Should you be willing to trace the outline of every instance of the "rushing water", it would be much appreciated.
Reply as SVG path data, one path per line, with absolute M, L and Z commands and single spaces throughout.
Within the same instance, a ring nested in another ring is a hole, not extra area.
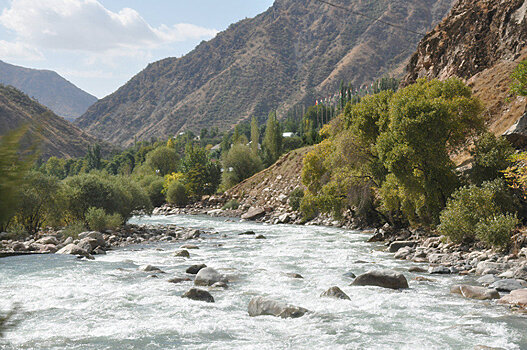
M 410 279 L 418 275 L 406 272 L 412 263 L 394 260 L 391 254 L 384 252 L 381 245 L 366 243 L 367 235 L 340 229 L 324 227 L 281 225 L 268 225 L 217 218 L 190 216 L 154 216 L 132 219 L 136 223 L 172 223 L 180 226 L 214 230 L 217 234 L 203 237 L 196 241 L 200 249 L 190 251 L 191 259 L 172 257 L 181 243 L 160 243 L 135 246 L 113 251 L 92 261 L 79 260 L 72 256 L 54 255 L 4 258 L 0 260 L 0 310 L 5 310 L 15 302 L 20 304 L 22 322 L 0 342 L 1 349 L 329 349 L 472 349 L 478 345 L 515 349 L 527 349 L 527 317 L 511 313 L 506 307 L 491 303 L 464 299 L 449 293 L 450 285 L 464 281 L 468 277 L 452 276 L 433 276 L 436 282 L 418 282 Z M 211 290 L 216 302 L 208 303 L 184 299 L 179 296 L 191 287 L 191 282 L 173 284 L 166 281 L 170 277 L 185 275 L 185 268 L 194 263 L 204 263 L 238 279 L 226 290 Z M 374 268 L 390 268 L 403 272 L 409 280 L 410 290 L 396 291 L 374 287 L 349 287 L 351 279 L 343 274 L 349 271 L 358 274 Z M 260 294 L 310 309 L 312 313 L 297 319 L 284 319 L 268 316 L 250 318 L 246 312 L 249 299 Z M 336 284 L 351 297 L 351 301 L 320 298 L 320 293 Z M 137 266 L 150 264 L 161 268 L 168 273 L 152 279 L 148 273 L 137 271 Z M 248 229 L 268 237 L 265 241 L 237 234 Z M 300 273 L 305 279 L 295 279 L 285 276 L 287 272 Z

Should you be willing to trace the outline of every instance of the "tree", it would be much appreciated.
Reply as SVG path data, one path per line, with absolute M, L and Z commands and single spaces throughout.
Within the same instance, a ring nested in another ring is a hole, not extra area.
M 513 94 L 520 96 L 527 96 L 527 60 L 523 60 L 516 67 L 511 75 L 512 82 L 511 86 L 511 90 Z
M 177 170 L 179 162 L 179 157 L 174 149 L 165 146 L 161 146 L 148 153 L 146 157 L 146 164 L 153 170 L 161 176 L 164 176 L 172 172 L 178 171 Z
M 221 173 L 218 164 L 212 162 L 208 157 L 207 152 L 204 148 L 188 144 L 182 166 L 184 175 L 184 182 L 190 196 L 197 198 L 201 197 L 203 195 L 209 195 L 215 193 L 219 185 L 221 177 Z
M 93 169 L 98 170 L 102 168 L 102 163 L 101 148 L 99 144 L 95 144 L 95 145 L 89 147 L 88 152 L 86 156 L 88 171 L 93 170 Z
M 264 157 L 266 165 L 271 165 L 277 160 L 281 153 L 282 145 L 282 135 L 280 125 L 276 117 L 275 112 L 271 112 L 268 117 L 262 146 L 264 151 Z
M 222 178 L 223 188 L 227 189 L 246 179 L 262 169 L 262 163 L 260 159 L 248 146 L 241 144 L 235 144 L 229 151 L 223 159 L 223 166 L 224 170 Z
M 257 120 L 254 116 L 251 121 L 251 149 L 253 153 L 258 154 L 259 148 L 260 136 L 258 124 Z
M 0 182 L 0 231 L 4 231 L 11 220 L 14 214 L 20 200 L 20 190 L 24 182 L 25 176 L 31 165 L 34 157 L 22 157 L 20 154 L 20 141 L 28 129 L 24 127 L 6 134 L 0 138 L 0 178 L 2 179 Z
M 497 137 L 493 134 L 488 132 L 481 135 L 475 143 L 474 148 L 471 152 L 473 159 L 473 165 L 470 176 L 474 183 L 479 185 L 485 181 L 490 181 L 503 176 L 503 171 L 511 165 L 511 158 L 514 153 L 514 149 L 508 141 L 502 137 Z

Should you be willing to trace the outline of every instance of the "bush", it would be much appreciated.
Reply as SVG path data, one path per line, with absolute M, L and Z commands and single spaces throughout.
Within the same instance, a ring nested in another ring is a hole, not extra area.
M 146 164 L 153 170 L 161 176 L 168 174 L 177 170 L 179 163 L 179 157 L 174 149 L 164 146 L 155 149 L 147 154 L 146 159 Z
M 290 193 L 289 198 L 289 204 L 294 211 L 295 211 L 299 210 L 302 199 L 304 196 L 304 192 L 302 188 L 298 187 L 297 187 Z
M 258 155 L 251 151 L 250 147 L 242 144 L 235 144 L 228 152 L 223 161 L 223 166 L 224 170 L 222 178 L 223 189 L 228 189 L 251 176 L 259 171 L 263 168 L 262 162 Z
M 476 237 L 489 244 L 503 246 L 504 237 L 509 236 L 514 225 L 511 227 L 512 220 L 511 217 L 515 217 L 509 214 L 514 211 L 514 201 L 507 188 L 503 180 L 498 179 L 491 182 L 485 182 L 480 186 L 463 187 L 457 190 L 448 201 L 446 207 L 440 214 L 440 224 L 438 227 L 439 231 L 456 243 L 473 241 Z M 498 229 L 494 233 L 492 229 Z
M 231 199 L 221 208 L 224 210 L 234 210 L 238 209 L 240 204 L 239 203 L 236 199 Z
M 90 207 L 86 214 L 86 222 L 89 228 L 89 229 L 102 232 L 108 229 L 114 229 L 120 226 L 123 222 L 122 217 L 118 214 L 107 214 L 104 209 L 100 208 Z
M 73 222 L 67 226 L 62 230 L 62 235 L 65 237 L 71 237 L 75 239 L 77 239 L 79 234 L 86 231 L 86 227 L 84 223 L 79 221 L 74 221 L 76 222 Z
M 318 214 L 319 212 L 318 207 L 317 198 L 309 193 L 307 193 L 302 199 L 300 205 L 300 212 L 301 210 L 303 216 L 303 220 L 308 221 L 315 218 Z
M 491 246 L 504 248 L 509 245 L 511 238 L 511 234 L 519 222 L 516 216 L 511 214 L 503 214 L 480 221 L 475 227 L 476 237 Z
M 168 202 L 177 206 L 181 207 L 187 205 L 188 201 L 188 197 L 186 188 L 185 187 L 181 182 L 177 181 L 171 183 L 168 189 L 166 194 Z
M 510 157 L 514 154 L 514 150 L 510 143 L 503 137 L 498 138 L 494 135 L 490 133 L 485 133 L 475 142 L 475 146 L 471 154 L 473 157 L 473 167 L 470 174 L 472 181 L 476 184 L 480 184 L 486 181 L 491 181 L 499 177 L 503 177 L 503 171 L 511 165 Z
M 146 189 L 146 191 L 151 202 L 154 207 L 158 207 L 164 204 L 165 200 L 165 197 L 162 192 L 163 190 L 164 180 L 160 178 L 150 183 Z

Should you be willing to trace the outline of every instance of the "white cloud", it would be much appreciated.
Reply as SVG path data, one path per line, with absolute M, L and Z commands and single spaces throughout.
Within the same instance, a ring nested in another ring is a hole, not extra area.
M 44 58 L 43 54 L 35 48 L 27 44 L 20 42 L 9 42 L 4 40 L 0 40 L 0 58 L 6 60 L 15 60 L 32 61 L 36 61 L 43 60 Z
M 9 8 L 4 9 L 0 17 L 0 24 L 16 33 L 18 43 L 44 49 L 56 49 L 103 53 L 123 49 L 127 51 L 134 50 L 147 50 L 156 48 L 164 44 L 191 39 L 210 38 L 217 34 L 216 30 L 189 24 L 177 24 L 172 26 L 162 25 L 157 28 L 150 26 L 134 9 L 124 8 L 117 13 L 108 10 L 96 0 L 47 0 L 43 1 L 25 0 L 13 0 Z

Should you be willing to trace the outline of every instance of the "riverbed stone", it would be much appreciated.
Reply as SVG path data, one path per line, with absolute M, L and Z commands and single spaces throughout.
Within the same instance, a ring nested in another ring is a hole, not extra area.
M 186 269 L 186 273 L 191 274 L 196 274 L 202 269 L 207 267 L 207 265 L 203 264 L 194 264 L 196 265 L 192 265 Z
M 211 288 L 217 288 L 228 289 L 228 287 L 227 283 L 223 282 L 219 281 L 221 282 L 217 282 L 212 285 Z
M 265 239 L 267 238 L 263 235 L 260 234 L 256 236 L 255 239 Z
M 404 275 L 395 271 L 389 270 L 372 270 L 356 277 L 356 278 L 351 285 L 360 286 L 377 286 L 385 288 L 398 289 L 402 289 L 409 288 L 407 280 Z
M 395 241 L 391 243 L 389 247 L 389 251 L 394 253 L 398 251 L 400 249 L 404 247 L 411 247 L 415 246 L 416 243 L 413 241 Z
M 321 297 L 325 297 L 334 298 L 338 299 L 351 300 L 349 296 L 345 293 L 337 286 L 333 286 L 326 291 L 321 294 Z
M 237 235 L 241 235 L 239 236 L 247 235 L 255 235 L 255 232 L 253 231 L 244 231 L 246 232 L 242 232 Z
M 514 290 L 509 294 L 502 297 L 499 301 L 499 303 L 515 305 L 525 309 L 526 307 L 527 309 L 527 287 L 526 289 L 522 289 Z
M 187 298 L 193 300 L 201 301 L 205 301 L 211 303 L 215 302 L 215 301 L 212 295 L 207 291 L 200 289 L 196 288 L 192 288 L 181 296 L 184 298 Z
M 106 242 L 102 233 L 101 232 L 93 231 L 89 231 L 87 232 L 83 232 L 78 235 L 79 240 L 80 239 L 89 238 L 96 240 L 97 246 L 105 247 L 106 246 Z
M 453 285 L 450 291 L 455 294 L 459 294 L 467 298 L 473 299 L 484 300 L 499 299 L 500 296 L 497 290 L 483 287 L 467 285 Z
M 212 267 L 206 267 L 199 270 L 193 283 L 198 286 L 211 286 L 217 282 L 228 282 L 227 278 Z
M 188 277 L 175 277 L 168 280 L 169 283 L 175 283 L 175 284 L 188 281 L 190 281 L 192 280 Z
M 84 237 L 86 238 L 82 238 L 77 244 L 79 247 L 89 252 L 90 254 L 98 245 L 97 240 L 89 237 Z
M 422 273 L 427 272 L 427 270 L 421 267 L 417 266 L 413 266 L 408 269 L 409 272 L 418 273 Z
M 451 272 L 452 271 L 448 268 L 444 266 L 434 266 L 429 268 L 428 273 L 433 274 L 450 274 Z
M 200 248 L 196 245 L 192 244 L 185 244 L 181 246 L 180 245 L 180 249 L 198 249 Z
M 271 299 L 263 297 L 255 297 L 249 302 L 248 309 L 249 316 L 254 317 L 256 316 L 267 315 L 284 318 L 296 318 L 301 317 L 309 311 L 304 308 L 290 305 Z
M 305 278 L 301 275 L 297 273 L 285 273 L 286 276 L 292 278 L 298 279 L 302 279 Z
M 59 242 L 55 236 L 46 236 L 41 238 L 36 242 L 45 245 L 53 245 L 55 246 L 59 244 Z
M 499 280 L 499 278 L 492 274 L 486 274 L 488 275 L 484 275 L 476 280 L 476 281 L 484 286 L 488 286 L 495 282 Z
M 497 274 L 507 269 L 507 264 L 488 261 L 482 261 L 477 264 L 476 269 L 476 274 L 480 275 L 491 274 Z
M 265 215 L 266 212 L 264 208 L 256 207 L 252 207 L 245 213 L 241 216 L 242 219 L 249 220 L 255 220 Z
M 408 247 L 403 247 L 401 248 L 395 253 L 394 258 L 397 259 L 402 259 L 402 260 L 406 259 L 409 255 L 413 253 L 413 249 L 414 248 L 406 246 Z
M 140 271 L 149 272 L 162 273 L 166 273 L 159 268 L 155 266 L 149 265 L 142 265 L 144 266 L 140 266 L 139 269 Z
M 56 252 L 56 254 L 66 254 L 82 256 L 88 258 L 93 258 L 86 250 L 72 243 L 71 243 Z
M 517 279 L 504 279 L 496 281 L 490 285 L 490 287 L 502 292 L 510 292 L 514 290 L 522 289 L 527 288 L 527 282 Z
M 179 257 L 190 258 L 190 253 L 188 252 L 189 251 L 184 249 L 182 250 L 177 251 L 174 255 L 175 257 Z

